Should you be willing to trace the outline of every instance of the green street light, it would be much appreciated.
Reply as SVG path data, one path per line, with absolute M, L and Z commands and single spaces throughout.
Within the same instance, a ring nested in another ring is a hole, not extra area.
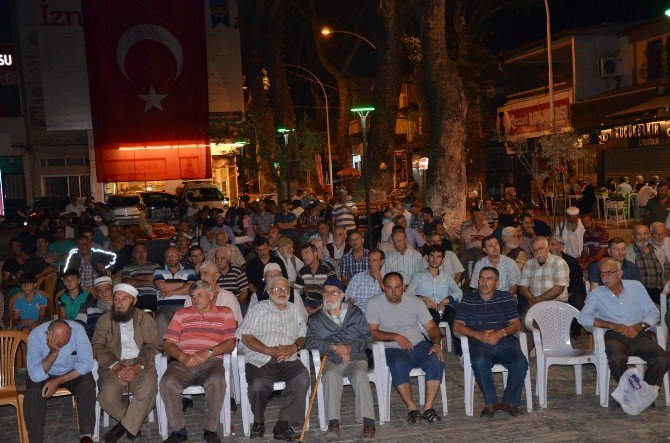
M 369 250 L 375 249 L 372 246 L 371 223 L 370 205 L 369 182 L 369 155 L 367 147 L 367 131 L 366 124 L 367 118 L 371 112 L 376 108 L 369 106 L 365 107 L 360 107 L 352 108 L 351 111 L 356 113 L 360 119 L 362 139 L 363 161 L 364 185 L 365 192 L 366 208 L 366 217 L 367 221 L 366 232 L 366 243 Z
M 277 133 L 284 136 L 285 147 L 288 151 L 289 138 L 289 134 L 295 130 L 293 129 L 292 129 L 280 127 L 281 128 L 277 128 Z M 287 169 L 286 173 L 287 185 L 287 192 L 289 198 L 290 196 L 290 173 L 288 169 Z
M 666 9 L 665 11 L 665 15 L 669 17 L 670 17 L 670 9 Z

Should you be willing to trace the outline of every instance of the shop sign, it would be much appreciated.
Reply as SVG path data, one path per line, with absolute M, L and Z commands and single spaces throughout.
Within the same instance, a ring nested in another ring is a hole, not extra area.
M 601 131 L 599 138 L 599 144 L 609 147 L 652 147 L 670 144 L 670 122 L 666 121 L 658 121 L 654 122 L 639 123 L 617 126 L 611 129 Z

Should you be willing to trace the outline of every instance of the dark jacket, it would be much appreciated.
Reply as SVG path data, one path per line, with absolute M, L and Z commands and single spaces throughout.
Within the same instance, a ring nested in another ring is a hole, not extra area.
M 365 352 L 372 340 L 372 334 L 364 314 L 357 306 L 349 304 L 343 323 L 341 327 L 331 320 L 322 307 L 310 317 L 305 341 L 307 349 L 318 349 L 321 354 L 327 353 L 329 360 L 336 364 L 342 363 L 342 358 L 333 352 L 329 346 L 336 344 L 348 344 L 351 348 L 351 360 L 362 360 L 367 358 Z

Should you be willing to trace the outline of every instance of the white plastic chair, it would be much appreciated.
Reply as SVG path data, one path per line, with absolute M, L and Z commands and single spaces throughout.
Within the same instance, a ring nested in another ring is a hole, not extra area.
M 100 420 L 101 414 L 103 421 L 103 427 L 109 427 L 109 415 L 101 408 L 100 404 L 97 399 L 98 393 L 98 380 L 99 376 L 98 371 L 99 367 L 96 359 L 93 363 L 92 375 L 94 379 L 96 387 L 95 419 L 95 423 L 94 432 L 92 437 L 94 441 L 98 441 L 100 434 Z M 148 415 L 148 421 L 152 424 L 155 420 L 154 412 L 152 408 Z M 132 393 L 123 395 L 128 395 L 132 396 Z
M 385 388 L 384 384 L 385 378 L 384 374 L 379 363 L 379 359 L 377 356 L 379 351 L 374 347 L 384 346 L 375 342 L 372 343 L 373 351 L 374 368 L 368 371 L 368 380 L 375 384 L 378 404 L 378 413 L 381 426 L 386 421 L 384 416 L 386 411 L 385 404 Z M 328 428 L 325 406 L 325 402 L 322 383 L 318 383 L 317 394 L 318 414 L 320 429 L 325 432 Z M 315 374 L 319 372 L 321 363 L 321 354 L 317 349 L 311 351 Z M 350 386 L 351 384 L 348 378 L 344 377 L 343 382 L 344 386 Z
M 609 387 L 611 374 L 606 355 L 604 338 L 605 332 L 604 328 L 594 327 L 595 343 L 595 349 L 600 367 L 599 373 L 600 377 L 600 384 L 599 388 L 600 398 L 600 405 L 603 407 L 608 407 L 609 395 Z M 639 357 L 631 356 L 628 360 L 627 364 L 636 366 L 641 379 L 643 378 L 646 361 Z M 667 335 L 664 328 L 659 324 L 654 327 L 659 346 L 665 350 L 666 346 Z M 667 371 L 663 378 L 663 387 L 665 395 L 665 402 L 666 406 L 670 406 L 670 387 L 668 374 Z
M 463 335 L 455 334 L 460 338 L 463 356 L 464 386 L 464 393 L 465 411 L 467 416 L 473 416 L 474 410 L 474 395 L 475 379 L 471 364 L 471 359 L 469 349 L 469 342 L 467 337 Z M 528 413 L 532 411 L 532 391 L 530 377 L 530 370 L 528 370 L 525 377 L 524 386 L 526 395 L 527 409 Z M 519 340 L 521 351 L 528 361 L 528 350 L 526 334 L 517 332 L 513 335 Z M 503 387 L 506 387 L 508 371 L 503 365 L 497 364 L 492 367 L 492 373 L 502 373 L 503 379 Z
M 224 436 L 229 436 L 231 431 L 230 377 L 231 371 L 231 354 L 225 354 L 222 360 L 225 372 L 226 391 L 225 392 L 223 405 L 220 417 L 220 422 L 223 426 L 223 432 Z M 156 407 L 158 414 L 159 433 L 163 439 L 167 438 L 169 433 L 168 430 L 169 426 L 165 406 L 160 395 L 160 388 L 157 394 Z M 159 386 L 162 378 L 168 367 L 168 358 L 159 353 L 156 357 L 156 367 L 158 375 L 158 382 Z M 204 387 L 197 385 L 192 385 L 183 390 L 183 395 L 200 395 L 205 394 Z M 235 348 L 232 353 L 236 352 Z
M 240 393 L 241 397 L 240 406 L 242 414 L 243 429 L 244 435 L 248 437 L 250 434 L 250 426 L 254 418 L 248 396 L 248 386 L 246 378 L 245 357 L 242 353 L 237 356 L 240 385 Z M 299 354 L 299 358 L 310 374 L 309 352 L 305 349 L 301 349 Z M 274 382 L 273 390 L 277 391 L 284 390 L 286 386 L 284 381 Z M 305 401 L 306 403 L 306 411 L 308 407 L 311 391 L 311 386 L 307 392 Z M 309 419 L 306 425 L 309 429 Z
M 383 384 L 385 384 L 386 392 L 386 396 L 384 400 L 385 411 L 384 420 L 390 422 L 390 404 L 391 390 L 393 385 L 390 371 L 387 364 L 385 349 L 382 342 L 375 342 L 373 348 L 373 352 L 375 360 L 375 364 L 379 361 L 379 368 L 385 376 Z M 425 390 L 426 392 L 425 372 L 419 368 L 415 368 L 410 371 L 410 377 L 417 377 L 419 393 L 419 405 L 425 404 Z M 446 387 L 446 383 L 443 371 L 440 389 L 443 413 L 443 417 L 448 415 L 448 408 Z M 380 421 L 383 416 L 380 409 Z
M 536 383 L 540 407 L 547 408 L 547 396 L 548 368 L 552 365 L 570 365 L 574 366 L 576 394 L 582 394 L 582 364 L 595 364 L 598 379 L 599 370 L 596 353 L 585 350 L 575 349 L 571 346 L 570 331 L 572 321 L 579 316 L 579 310 L 567 303 L 553 300 L 539 303 L 531 307 L 525 317 L 525 325 L 527 330 L 532 331 L 536 351 L 537 373 Z M 596 382 L 596 396 L 598 393 L 598 382 Z M 539 328 L 534 327 L 534 322 Z
M 444 328 L 445 330 L 444 340 L 446 340 L 446 344 L 447 350 L 450 353 L 454 352 L 453 351 L 453 345 L 451 331 L 449 324 L 445 321 L 443 321 L 439 323 L 438 327 L 440 328 Z

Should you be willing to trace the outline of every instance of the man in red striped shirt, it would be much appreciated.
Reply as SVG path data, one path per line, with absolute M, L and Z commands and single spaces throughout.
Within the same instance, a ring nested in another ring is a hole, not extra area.
M 218 424 L 226 388 L 224 367 L 222 361 L 223 354 L 230 353 L 235 347 L 236 322 L 231 308 L 215 306 L 214 299 L 216 293 L 207 281 L 199 280 L 188 289 L 192 300 L 192 307 L 181 309 L 174 314 L 164 338 L 164 353 L 170 357 L 168 368 L 161 380 L 159 389 L 165 406 L 169 425 L 173 431 L 165 442 L 172 443 L 185 441 L 187 436 L 181 398 L 182 390 L 191 385 L 202 385 L 205 390 L 205 409 L 204 440 L 209 443 L 221 441 L 217 433 Z

